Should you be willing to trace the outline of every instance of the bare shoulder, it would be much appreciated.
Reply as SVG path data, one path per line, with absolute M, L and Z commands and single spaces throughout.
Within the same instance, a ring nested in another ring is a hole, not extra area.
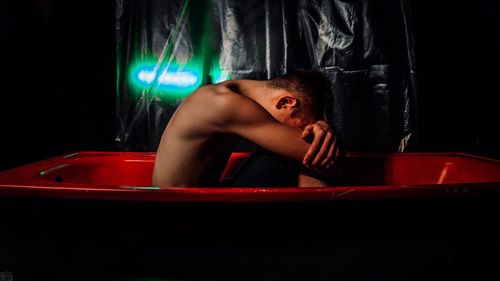
M 201 104 L 201 102 L 204 106 L 208 106 L 213 109 L 225 110 L 230 109 L 234 106 L 239 102 L 243 102 L 249 99 L 233 91 L 229 88 L 222 85 L 207 85 L 199 88 L 188 98 L 192 103 Z
M 207 115 L 204 117 L 211 120 L 223 129 L 227 126 L 235 122 L 241 122 L 250 121 L 263 115 L 267 117 L 268 113 L 257 103 L 251 99 L 238 93 L 229 87 L 222 85 L 210 85 L 201 87 L 189 97 L 190 103 L 199 108 L 204 108 Z
M 220 110 L 226 107 L 229 107 L 228 102 L 231 98 L 232 95 L 227 93 L 225 89 L 216 85 L 207 85 L 199 88 L 195 91 L 183 102 L 181 106 L 184 112 L 189 112 L 191 116 L 192 114 L 196 114 L 198 118 L 209 119 L 220 116 L 223 112 Z

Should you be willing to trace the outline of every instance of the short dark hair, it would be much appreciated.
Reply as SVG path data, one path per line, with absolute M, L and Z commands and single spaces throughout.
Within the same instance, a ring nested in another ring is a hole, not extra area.
M 268 80 L 268 86 L 275 89 L 283 89 L 297 95 L 297 97 L 301 102 L 298 108 L 292 112 L 292 117 L 297 117 L 305 121 L 307 120 L 313 122 L 320 120 L 325 120 L 330 121 L 332 108 L 332 85 L 330 79 L 320 72 L 307 70 L 298 69 L 276 78 Z

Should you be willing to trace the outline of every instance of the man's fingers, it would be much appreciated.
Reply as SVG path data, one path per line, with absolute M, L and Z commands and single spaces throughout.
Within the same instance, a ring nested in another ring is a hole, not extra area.
M 326 167 L 328 169 L 339 159 L 341 151 L 339 147 L 337 146 L 335 149 L 335 156 Z
M 332 137 L 332 134 L 330 133 L 326 133 L 326 135 L 320 149 L 312 163 L 313 166 L 316 166 L 322 162 L 325 158 L 329 150 Z
M 302 139 L 306 140 L 307 139 L 311 137 L 313 128 L 313 125 L 309 125 L 305 127 L 302 133 Z
M 321 167 L 325 167 L 325 166 L 330 164 L 331 163 L 335 160 L 335 154 L 337 149 L 338 151 L 337 144 L 337 139 L 334 135 L 334 139 L 331 145 L 330 145 L 327 157 L 325 158 L 321 164 Z
M 314 138 L 311 145 L 308 150 L 304 158 L 303 163 L 306 166 L 310 165 L 311 160 L 316 154 L 320 148 L 322 143 L 325 136 L 325 131 L 319 129 L 313 131 L 314 135 Z

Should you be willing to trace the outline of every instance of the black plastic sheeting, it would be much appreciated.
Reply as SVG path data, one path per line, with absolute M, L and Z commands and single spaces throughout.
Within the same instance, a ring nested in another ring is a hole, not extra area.
M 119 149 L 150 151 L 155 150 L 165 127 L 182 98 L 166 99 L 154 93 L 158 89 L 154 82 L 146 88 L 133 87 L 128 74 L 133 64 L 137 61 L 153 59 L 155 67 L 169 70 L 175 61 L 176 68 L 187 66 L 196 59 L 200 73 L 200 84 L 211 83 L 210 70 L 218 68 L 232 79 L 270 79 L 297 68 L 319 70 L 331 79 L 334 95 L 333 120 L 329 120 L 343 137 L 347 151 L 405 151 L 416 144 L 416 92 L 414 46 L 409 3 L 404 0 L 371 1 L 367 0 L 349 1 L 333 0 L 327 1 L 283 0 L 279 1 L 263 0 L 244 1 L 224 0 L 219 1 L 139 0 L 116 0 L 116 30 L 118 70 L 117 86 L 118 90 L 117 110 L 118 128 L 116 143 Z

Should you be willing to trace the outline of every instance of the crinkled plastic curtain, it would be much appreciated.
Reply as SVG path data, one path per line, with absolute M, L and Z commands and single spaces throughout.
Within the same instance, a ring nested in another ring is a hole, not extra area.
M 416 143 L 416 98 L 413 40 L 409 5 L 404 0 L 384 1 L 367 1 L 243 0 L 198 1 L 162 0 L 117 0 L 116 13 L 117 22 L 116 35 L 118 53 L 118 90 L 117 111 L 118 129 L 116 143 L 119 149 L 152 151 L 156 149 L 163 131 L 176 108 L 188 94 L 201 85 L 231 79 L 270 79 L 297 68 L 319 70 L 331 79 L 334 94 L 333 117 L 331 121 L 342 136 L 348 150 L 367 151 L 400 151 Z

